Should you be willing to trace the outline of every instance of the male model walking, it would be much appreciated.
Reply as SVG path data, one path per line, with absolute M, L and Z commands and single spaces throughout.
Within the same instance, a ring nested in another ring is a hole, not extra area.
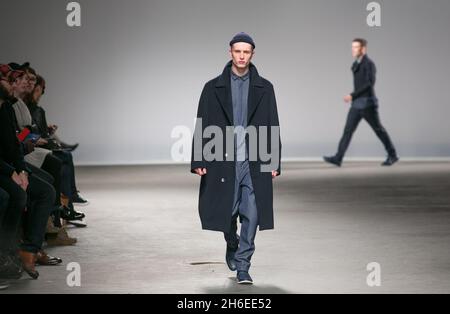
M 281 141 L 280 143 L 278 113 L 273 85 L 259 75 L 257 69 L 251 62 L 256 44 L 248 34 L 239 33 L 230 41 L 230 55 L 232 60 L 227 64 L 221 75 L 205 84 L 199 103 L 196 128 L 193 142 L 191 172 L 201 176 L 199 199 L 199 211 L 203 229 L 223 232 L 226 240 L 226 262 L 231 271 L 237 271 L 237 282 L 241 284 L 253 284 L 249 271 L 252 257 L 255 250 L 255 236 L 259 225 L 259 230 L 273 229 L 273 187 L 272 179 L 280 175 Z M 220 156 L 212 160 L 206 152 L 210 147 L 204 135 L 211 127 L 221 131 L 225 135 L 232 127 L 232 153 L 227 152 L 226 140 L 218 141 L 219 145 L 213 151 Z M 268 152 L 275 156 L 268 160 L 260 156 L 261 146 L 268 146 Z M 257 157 L 253 160 L 251 147 L 255 140 L 258 147 Z M 239 216 L 241 224 L 240 236 L 237 235 L 237 220 Z M 260 127 L 264 127 L 268 132 L 263 134 Z M 246 132 L 250 127 L 256 132 Z M 276 137 L 276 144 L 272 142 Z
M 386 166 L 391 166 L 399 160 L 394 146 L 387 132 L 381 124 L 378 111 L 378 100 L 375 94 L 374 88 L 376 80 L 376 68 L 374 63 L 367 55 L 367 40 L 358 38 L 352 42 L 352 54 L 355 59 L 352 67 L 352 71 L 354 76 L 354 92 L 344 97 L 346 104 L 351 102 L 351 106 L 342 138 L 339 144 L 338 151 L 335 156 L 328 157 L 324 157 L 324 161 L 340 167 L 353 135 L 362 118 L 367 121 L 383 144 L 388 154 L 386 161 L 381 165 Z

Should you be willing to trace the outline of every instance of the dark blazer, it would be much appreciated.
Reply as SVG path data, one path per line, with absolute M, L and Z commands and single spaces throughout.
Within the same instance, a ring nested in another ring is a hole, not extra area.
M 203 155 L 198 158 L 194 158 L 195 141 L 193 145 L 191 168 L 192 174 L 196 168 L 207 168 L 207 174 L 201 177 L 199 196 L 199 211 L 203 229 L 226 232 L 230 231 L 235 184 L 235 164 L 226 153 L 226 141 L 224 140 L 222 161 L 206 161 Z M 231 93 L 230 74 L 232 62 L 230 61 L 225 67 L 222 74 L 204 85 L 198 108 L 197 118 L 202 118 L 202 128 L 196 126 L 195 136 L 201 136 L 207 126 L 218 126 L 225 136 L 227 126 L 233 126 L 233 113 Z M 268 138 L 270 139 L 270 126 L 279 126 L 279 121 L 277 107 L 273 85 L 267 80 L 260 76 L 255 66 L 250 64 L 250 83 L 248 103 L 248 126 L 256 126 L 259 139 L 259 126 L 269 126 L 269 133 Z M 249 161 L 252 181 L 255 193 L 259 222 L 259 230 L 274 229 L 273 208 L 273 181 L 270 172 L 261 172 L 261 165 L 270 163 L 263 162 L 258 154 L 257 161 Z M 281 175 L 281 164 L 280 162 L 273 168 Z M 200 142 L 203 149 L 211 139 L 204 139 Z M 281 160 L 281 139 L 280 144 L 277 148 Z M 268 145 L 269 151 L 273 149 Z
M 376 82 L 376 67 L 373 61 L 366 55 L 364 55 L 360 63 L 355 62 L 352 67 L 352 71 L 354 76 L 354 90 L 351 94 L 353 98 L 352 106 L 362 110 L 366 107 L 374 105 L 378 105 L 378 101 L 376 96 L 374 87 Z
M 0 106 L 0 174 L 8 176 L 11 176 L 14 171 L 20 172 L 25 171 L 30 172 L 24 160 L 22 144 L 20 144 L 16 134 L 16 120 L 14 110 L 9 102 L 3 102 Z

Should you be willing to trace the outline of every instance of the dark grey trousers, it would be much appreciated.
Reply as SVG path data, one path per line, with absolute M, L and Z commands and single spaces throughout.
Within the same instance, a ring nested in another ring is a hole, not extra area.
M 230 232 L 225 234 L 225 239 L 229 248 L 237 248 L 235 259 L 237 267 L 237 271 L 249 271 L 251 264 L 251 259 L 255 251 L 255 240 L 258 224 L 258 216 L 255 196 L 250 173 L 249 164 L 248 162 L 236 162 L 236 172 L 235 189 L 234 202 L 232 210 L 232 222 Z M 237 219 L 239 216 L 241 224 L 240 240 L 238 242 L 237 229 Z

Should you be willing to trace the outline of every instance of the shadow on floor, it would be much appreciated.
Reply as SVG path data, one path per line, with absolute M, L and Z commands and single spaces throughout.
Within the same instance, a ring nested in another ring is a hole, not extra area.
M 255 285 L 241 285 L 237 284 L 235 277 L 229 277 L 227 282 L 225 286 L 219 287 L 206 287 L 203 289 L 205 294 L 291 294 L 291 292 L 275 286 L 267 285 L 260 285 L 255 281 Z

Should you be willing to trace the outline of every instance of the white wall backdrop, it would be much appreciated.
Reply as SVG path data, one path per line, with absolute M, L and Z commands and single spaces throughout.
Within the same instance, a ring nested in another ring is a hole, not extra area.
M 369 54 L 378 66 L 377 90 L 383 123 L 390 133 L 401 155 L 405 157 L 450 157 L 450 99 L 448 95 L 450 79 L 450 63 L 448 59 L 450 48 L 450 0 L 415 0 L 378 1 L 382 4 L 382 27 L 370 28 L 366 23 L 366 5 L 371 1 L 351 0 L 330 1 L 322 0 L 284 0 L 272 1 L 254 0 L 230 1 L 208 0 L 88 0 L 79 1 L 82 9 L 82 27 L 72 29 L 66 25 L 66 6 L 69 1 L 55 0 L 26 1 L 22 0 L 2 0 L 0 6 L 1 62 L 28 61 L 48 80 L 47 92 L 42 101 L 50 120 L 61 127 L 60 133 L 66 141 L 82 143 L 75 156 L 79 164 L 128 164 L 164 161 L 171 162 L 172 131 L 178 124 L 193 128 L 197 104 L 204 83 L 219 74 L 228 60 L 228 42 L 235 33 L 245 31 L 253 36 L 257 46 L 254 62 L 262 75 L 274 83 L 278 99 L 285 158 L 308 158 L 334 153 L 345 122 L 348 106 L 342 102 L 342 97 L 352 90 L 350 43 L 355 36 L 369 39 Z M 382 157 L 384 153 L 382 145 L 366 124 L 362 124 L 349 151 L 349 157 Z

